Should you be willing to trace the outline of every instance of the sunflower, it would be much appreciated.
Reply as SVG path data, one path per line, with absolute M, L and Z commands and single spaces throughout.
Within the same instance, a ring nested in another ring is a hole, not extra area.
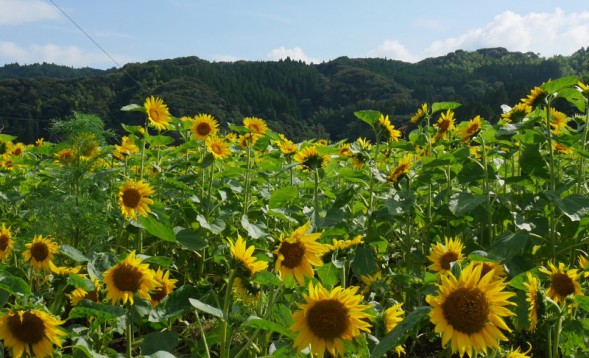
M 9 226 L 8 229 L 3 222 L 0 231 L 0 261 L 6 262 L 8 258 L 12 252 L 14 244 L 14 240 L 13 240 L 11 231 Z
M 329 160 L 329 156 L 325 155 L 320 155 L 317 151 L 316 146 L 310 146 L 303 149 L 295 154 L 293 159 L 301 164 L 297 167 L 302 170 L 312 170 L 326 167 Z
M 455 123 L 454 125 L 455 120 L 453 111 L 449 109 L 446 113 L 442 113 L 436 124 L 433 125 L 437 128 L 437 132 L 434 136 L 434 141 L 440 139 L 445 139 L 448 133 L 455 128 Z
M 252 134 L 259 136 L 261 136 L 265 134 L 268 130 L 268 128 L 264 120 L 259 118 L 253 117 L 247 117 L 243 119 L 243 125 L 250 130 Z
M 579 255 L 578 259 L 579 265 L 583 272 L 583 277 L 589 277 L 589 270 L 588 272 L 589 266 L 589 260 L 583 255 Z
M 526 276 L 528 281 L 523 283 L 523 284 L 527 291 L 526 294 L 526 300 L 529 304 L 528 312 L 529 328 L 530 331 L 535 332 L 537 326 L 538 320 L 538 307 L 539 303 L 538 298 L 539 293 L 538 290 L 538 279 L 530 273 L 528 272 Z
M 566 114 L 562 112 L 558 111 L 551 107 L 550 112 L 550 125 L 552 128 L 551 130 L 554 135 L 558 136 L 561 134 L 562 130 L 566 128 L 569 120 Z
M 165 105 L 162 99 L 158 97 L 151 96 L 144 101 L 144 107 L 148 117 L 149 122 L 153 126 L 159 131 L 167 129 L 170 125 L 170 114 L 167 105 Z
M 467 142 L 468 141 L 473 137 L 481 130 L 482 126 L 481 118 L 478 114 L 477 116 L 468 122 L 468 124 L 464 130 L 460 134 L 463 142 Z
M 277 258 L 275 266 L 275 270 L 283 278 L 289 275 L 293 275 L 300 285 L 304 285 L 304 277 L 310 278 L 314 277 L 313 266 L 323 266 L 322 256 L 329 250 L 328 244 L 327 246 L 316 241 L 323 233 L 307 233 L 310 226 L 310 222 L 307 223 L 295 230 L 290 236 L 285 238 L 281 235 L 279 245 L 273 253 Z
M 433 263 L 428 268 L 441 274 L 450 272 L 452 262 L 456 262 L 460 263 L 465 259 L 462 253 L 463 245 L 460 239 L 450 239 L 446 237 L 445 240 L 445 245 L 439 242 L 433 245 L 430 250 L 430 254 L 427 258 Z
M 506 353 L 507 354 L 503 357 L 506 358 L 530 358 L 533 356 L 527 354 L 530 353 L 532 349 L 531 345 L 529 345 L 528 351 L 522 352 L 519 347 L 516 349 Z
M 543 89 L 539 87 L 535 87 L 526 98 L 521 98 L 521 103 L 523 103 L 531 107 L 535 107 L 536 106 L 545 99 L 547 94 Z
M 44 237 L 41 235 L 35 235 L 33 241 L 25 245 L 27 249 L 22 253 L 26 261 L 30 261 L 30 265 L 37 271 L 43 270 L 50 271 L 51 266 L 50 264 L 53 258 L 54 254 L 58 252 L 59 248 L 58 244 L 52 241 L 50 237 Z
M 418 122 L 427 115 L 428 111 L 428 107 L 427 103 L 424 103 L 417 111 L 412 117 L 410 120 L 411 123 L 416 123 Z
M 242 149 L 246 149 L 250 146 L 254 145 L 260 137 L 259 135 L 256 135 L 252 133 L 246 133 L 242 135 L 241 135 L 237 138 L 237 142 Z
M 350 148 L 350 144 L 348 143 L 344 143 L 338 150 L 338 156 L 344 158 L 348 158 L 353 156 L 353 153 Z
M 63 164 L 69 164 L 73 162 L 75 158 L 75 154 L 73 150 L 68 148 L 61 150 L 55 154 L 55 156 L 60 163 Z
M 479 146 L 470 146 L 469 149 L 469 153 L 475 158 L 481 158 L 481 154 L 480 153 L 481 151 L 481 147 Z
M 43 146 L 44 142 L 44 138 L 39 138 L 35 141 L 34 145 L 35 147 L 39 147 Z
M 500 329 L 510 331 L 503 318 L 514 314 L 506 306 L 515 304 L 508 300 L 516 294 L 505 291 L 506 283 L 502 280 L 493 280 L 493 270 L 481 277 L 482 265 L 469 264 L 463 271 L 458 279 L 451 273 L 441 276 L 441 284 L 437 284 L 438 288 L 438 296 L 427 295 L 426 300 L 433 310 L 429 313 L 430 320 L 435 326 L 435 332 L 442 334 L 442 344 L 444 348 L 451 340 L 451 347 L 452 353 L 466 354 L 470 357 L 475 356 L 480 352 L 486 352 L 488 348 L 495 349 L 499 347 L 499 340 L 507 341 Z
M 53 345 L 60 347 L 62 346 L 62 336 L 66 336 L 66 332 L 57 327 L 64 323 L 52 315 L 44 311 L 35 309 L 18 310 L 14 309 L 0 316 L 0 339 L 2 339 L 6 348 L 12 350 L 12 356 L 16 358 L 22 357 L 23 355 L 39 357 L 49 357 L 53 356 Z
M 212 154 L 215 159 L 223 160 L 230 156 L 231 153 L 229 143 L 225 141 L 221 138 L 216 136 L 208 136 L 205 141 L 205 144 L 208 152 Z
M 71 306 L 76 306 L 81 300 L 87 299 L 96 303 L 100 302 L 99 295 L 101 289 L 100 280 L 93 280 L 94 290 L 90 291 L 86 291 L 86 290 L 80 287 L 76 287 L 73 291 L 65 295 L 70 299 Z
M 154 278 L 158 285 L 150 294 L 150 298 L 152 307 L 156 307 L 166 296 L 173 292 L 175 288 L 178 281 L 177 279 L 169 279 L 170 270 L 164 272 L 164 271 L 158 268 L 155 274 Z
M 551 285 L 546 294 L 558 304 L 564 305 L 566 302 L 566 298 L 570 295 L 583 295 L 580 285 L 578 280 L 580 276 L 577 269 L 573 269 L 567 270 L 564 263 L 560 262 L 557 268 L 553 263 L 548 261 L 549 270 L 544 267 L 539 268 L 540 272 L 550 275 Z
M 261 290 L 259 285 L 253 281 L 236 277 L 233 286 L 236 293 L 242 300 L 245 304 L 249 304 L 254 305 L 259 303 L 260 295 Z
M 216 135 L 218 128 L 218 123 L 212 115 L 206 114 L 198 114 L 194 119 L 192 123 L 191 130 L 193 137 L 197 140 L 203 140 L 207 139 L 207 137 Z
M 123 216 L 127 218 L 137 219 L 136 212 L 145 217 L 151 210 L 149 207 L 153 202 L 153 200 L 147 197 L 155 192 L 154 191 L 148 182 L 147 184 L 142 180 L 139 181 L 129 180 L 119 189 L 119 202 Z
M 552 147 L 553 151 L 558 153 L 566 155 L 571 154 L 574 152 L 574 148 L 572 147 L 568 147 L 568 148 L 561 144 L 556 142 L 552 142 Z
M 115 145 L 115 150 L 113 153 L 114 156 L 121 160 L 125 157 L 131 154 L 139 152 L 139 148 L 133 143 L 129 137 L 125 136 L 123 136 L 121 140 L 121 145 Z
M 399 130 L 395 129 L 394 125 L 392 125 L 389 119 L 389 115 L 385 116 L 381 114 L 378 121 L 381 132 L 386 135 L 384 136 L 388 139 L 392 141 L 397 142 L 401 136 L 401 132 Z
M 409 153 L 402 158 L 400 160 L 397 166 L 392 170 L 390 174 L 387 178 L 388 181 L 395 183 L 399 182 L 401 178 L 409 173 L 413 159 L 413 154 Z
M 239 274 L 249 278 L 256 274 L 258 272 L 265 270 L 268 266 L 268 262 L 264 261 L 260 261 L 256 258 L 252 256 L 255 249 L 253 245 L 246 248 L 246 242 L 242 237 L 238 235 L 238 238 L 234 244 L 233 241 L 229 240 L 230 250 L 232 256 L 234 260 L 236 260 L 238 265 L 237 269 Z
M 394 329 L 398 324 L 403 321 L 404 312 L 401 307 L 404 303 L 398 303 L 385 310 L 384 314 L 385 326 L 385 330 L 387 334 Z
M 105 271 L 103 275 L 106 292 L 106 301 L 111 301 L 115 306 L 120 300 L 124 304 L 134 304 L 134 295 L 137 294 L 141 297 L 148 300 L 151 299 L 149 291 L 153 291 L 158 287 L 158 283 L 155 278 L 155 273 L 149 269 L 148 264 L 141 264 L 142 259 L 135 256 L 135 251 L 132 251 L 126 258 L 117 264 Z
M 502 114 L 501 116 L 507 123 L 514 122 L 518 122 L 522 120 L 527 117 L 532 110 L 531 106 L 525 103 L 518 103 L 512 108 L 507 112 Z
M 8 150 L 10 152 L 8 153 L 16 157 L 22 157 L 25 150 L 25 146 L 24 144 L 19 142 L 13 145 L 12 144 Z
M 286 156 L 290 156 L 296 153 L 298 149 L 298 147 L 295 143 L 288 139 L 282 134 L 279 134 L 281 140 L 277 142 L 278 147 L 282 154 Z
M 344 250 L 364 243 L 364 238 L 362 235 L 358 235 L 351 239 L 341 240 L 333 239 L 332 244 L 333 245 L 328 245 L 330 251 L 340 250 Z
M 368 322 L 371 316 L 366 311 L 372 306 L 361 304 L 363 296 L 356 294 L 359 287 L 350 287 L 345 289 L 337 287 L 330 291 L 326 289 L 319 283 L 314 287 L 312 281 L 308 287 L 309 293 L 304 295 L 305 303 L 299 305 L 300 309 L 292 315 L 294 322 L 290 329 L 298 333 L 294 342 L 294 347 L 301 351 L 310 345 L 311 352 L 320 358 L 324 357 L 326 348 L 332 356 L 343 355 L 344 351 L 344 340 L 351 340 L 360 335 L 362 331 L 369 332 L 371 326 Z
M 371 275 L 361 275 L 361 281 L 364 283 L 363 292 L 367 293 L 372 291 L 372 292 L 376 291 L 376 287 L 377 283 L 390 283 L 390 279 L 383 280 L 381 271 L 377 271 L 375 274 Z
M 484 261 L 473 261 L 473 264 L 482 266 L 481 277 L 485 276 L 486 274 L 492 270 L 494 270 L 494 274 L 493 278 L 494 280 L 498 279 L 502 279 L 505 278 L 506 274 L 503 264 L 496 262 Z
M 2 160 L 0 164 L 2 167 L 3 168 L 7 170 L 11 170 L 15 168 L 15 165 L 10 154 L 6 153 L 2 155 Z

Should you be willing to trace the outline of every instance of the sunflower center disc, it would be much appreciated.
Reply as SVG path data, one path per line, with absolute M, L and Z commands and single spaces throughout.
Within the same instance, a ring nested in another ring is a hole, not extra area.
M 450 269 L 450 264 L 458 259 L 458 255 L 456 252 L 452 252 L 450 251 L 441 256 L 440 261 L 440 265 L 443 269 L 448 270 Z
M 1 251 L 5 251 L 8 246 L 10 238 L 6 235 L 2 234 L 1 236 L 0 234 L 0 249 Z
M 158 287 L 151 292 L 153 293 L 150 293 L 150 297 L 153 301 L 157 302 L 161 302 L 167 295 L 167 290 L 164 289 L 164 287 Z
M 155 109 L 150 109 L 149 114 L 149 115 L 155 122 L 159 122 L 160 121 L 160 117 L 159 112 Z
M 34 344 L 42 340 L 45 334 L 45 326 L 43 320 L 30 312 L 25 312 L 22 316 L 22 322 L 19 315 L 15 314 L 9 317 L 7 321 L 8 327 L 13 336 L 20 342 L 28 344 Z
M 482 291 L 477 288 L 460 288 L 449 294 L 442 306 L 444 316 L 450 325 L 455 329 L 466 334 L 471 334 L 481 332 L 488 319 L 489 313 L 489 305 L 485 295 Z
M 199 123 L 196 128 L 196 132 L 200 135 L 204 136 L 208 135 L 211 131 L 211 128 L 208 123 Z
M 31 250 L 31 255 L 36 261 L 41 262 L 45 260 L 48 256 L 49 254 L 49 250 L 48 246 L 44 243 L 36 243 L 31 246 L 30 252 Z
M 286 242 L 282 242 L 279 252 L 284 258 L 281 264 L 290 269 L 298 267 L 302 261 L 305 253 L 305 248 L 300 242 L 290 243 Z
M 559 296 L 564 297 L 574 293 L 575 290 L 573 281 L 569 276 L 563 273 L 554 273 L 551 278 L 552 278 L 552 286 L 554 290 Z
M 307 314 L 307 323 L 312 333 L 319 338 L 326 340 L 332 340 L 342 335 L 348 329 L 348 309 L 339 301 L 334 299 L 317 302 L 314 306 L 310 308 Z
M 136 268 L 125 264 L 118 267 L 114 272 L 113 277 L 115 286 L 120 290 L 123 291 L 137 292 L 141 284 L 142 273 Z
M 132 208 L 136 208 L 141 200 L 142 196 L 138 190 L 133 188 L 129 188 L 124 191 L 123 196 L 123 202 L 126 207 Z
M 211 149 L 214 153 L 219 155 L 222 154 L 223 151 L 219 144 L 214 143 L 216 144 L 211 145 Z
M 483 277 L 494 268 L 489 264 L 487 263 L 483 263 L 482 266 L 481 273 L 480 277 L 482 278 Z

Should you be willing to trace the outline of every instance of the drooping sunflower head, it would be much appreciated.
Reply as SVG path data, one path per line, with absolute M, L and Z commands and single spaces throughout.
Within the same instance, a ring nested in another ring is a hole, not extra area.
M 567 269 L 564 263 L 559 263 L 557 268 L 550 260 L 548 263 L 549 269 L 542 267 L 540 268 L 540 272 L 550 275 L 551 285 L 546 294 L 558 304 L 562 305 L 566 305 L 566 298 L 571 295 L 577 296 L 578 295 L 583 295 L 579 281 L 578 269 Z
M 402 308 L 403 303 L 398 303 L 388 308 L 384 311 L 385 331 L 387 333 L 393 330 L 399 323 L 403 321 L 404 312 Z
M 149 123 L 159 131 L 169 128 L 170 124 L 170 115 L 169 110 L 166 104 L 165 105 L 162 98 L 151 96 L 146 99 L 144 103 L 144 107 L 148 117 Z
M 512 122 L 520 122 L 530 114 L 532 110 L 532 107 L 525 103 L 518 103 L 508 111 L 500 116 L 504 119 L 503 120 L 509 123 Z
M 239 277 L 250 278 L 258 272 L 265 270 L 268 266 L 268 262 L 259 260 L 252 255 L 255 249 L 254 245 L 247 247 L 244 239 L 238 235 L 238 239 L 234 242 L 229 239 L 230 251 L 235 263 L 231 266 L 236 269 Z
M 332 290 L 327 290 L 319 283 L 315 286 L 309 282 L 308 293 L 304 295 L 305 303 L 300 304 L 300 309 L 292 315 L 294 322 L 290 329 L 297 333 L 294 343 L 295 348 L 300 351 L 310 346 L 311 353 L 323 358 L 326 350 L 333 356 L 344 355 L 344 340 L 352 340 L 363 332 L 369 332 L 371 326 L 369 320 L 371 316 L 366 312 L 371 306 L 362 304 L 362 296 L 357 294 L 358 287 L 351 287 L 344 289 L 338 286 Z
M 205 141 L 205 144 L 208 152 L 212 154 L 215 159 L 221 160 L 225 159 L 231 155 L 230 144 L 218 136 L 208 136 Z
M 531 90 L 530 94 L 525 98 L 521 98 L 521 103 L 523 103 L 533 108 L 534 107 L 542 103 L 546 97 L 547 96 L 547 92 L 543 90 L 543 89 L 539 87 L 535 87 L 535 88 Z
M 32 242 L 25 244 L 26 249 L 23 253 L 25 260 L 29 262 L 32 268 L 39 272 L 42 269 L 49 272 L 51 269 L 51 263 L 55 254 L 59 251 L 59 245 L 50 238 L 52 237 L 44 237 L 41 235 L 35 235 Z
M 417 111 L 412 117 L 410 120 L 411 123 L 417 123 L 428 114 L 428 107 L 427 103 L 424 103 Z
M 452 262 L 460 263 L 465 259 L 462 253 L 463 245 L 459 238 L 454 239 L 445 237 L 445 244 L 439 242 L 432 245 L 428 259 L 432 263 L 428 268 L 441 274 L 450 272 Z
M 398 183 L 401 178 L 406 175 L 409 174 L 412 162 L 413 162 L 413 156 L 410 152 L 401 158 L 397 166 L 392 170 L 390 174 L 387 178 L 387 180 L 394 183 Z
M 387 139 L 392 141 L 397 142 L 401 136 L 401 132 L 394 127 L 391 123 L 388 115 L 385 116 L 381 114 L 378 121 L 380 131 Z
M 49 357 L 53 356 L 54 345 L 60 347 L 62 346 L 62 337 L 66 336 L 66 332 L 62 330 L 58 327 L 64 323 L 49 313 L 38 309 L 28 309 L 22 310 L 14 309 L 0 316 L 0 339 L 3 340 L 5 348 L 11 350 L 13 357 L 21 357 L 25 354 L 32 357 Z
M 8 259 L 12 252 L 14 244 L 14 240 L 13 240 L 11 231 L 9 226 L 8 229 L 3 222 L 0 231 L 0 261 L 4 262 Z
M 469 141 L 472 137 L 473 137 L 481 130 L 482 126 L 481 118 L 478 114 L 477 116 L 468 122 L 468 124 L 460 134 L 463 142 Z
M 470 264 L 463 270 L 457 279 L 452 273 L 441 276 L 441 282 L 438 286 L 438 296 L 427 295 L 426 301 L 432 308 L 429 314 L 430 320 L 435 326 L 435 332 L 441 334 L 443 348 L 450 342 L 452 353 L 457 353 L 461 356 L 466 355 L 473 357 L 482 352 L 486 352 L 488 348 L 495 349 L 499 348 L 499 341 L 506 341 L 507 339 L 501 330 L 511 331 L 503 319 L 514 314 L 507 306 L 515 304 L 508 300 L 516 294 L 506 291 L 506 283 L 502 280 L 493 280 L 494 271 L 488 272 L 485 276 L 481 276 L 482 266 Z
M 446 112 L 441 114 L 436 124 L 433 125 L 438 129 L 433 139 L 436 140 L 441 139 L 445 139 L 448 133 L 455 128 L 455 122 L 454 113 L 452 110 L 448 109 Z
M 236 293 L 242 300 L 245 304 L 252 305 L 256 305 L 259 301 L 261 297 L 260 293 L 261 291 L 259 284 L 247 279 L 243 279 L 240 277 L 236 277 L 234 281 L 234 289 Z
M 569 119 L 565 113 L 558 111 L 554 108 L 550 108 L 550 124 L 552 133 L 557 136 L 561 134 L 563 130 L 567 128 L 568 123 Z
M 314 277 L 313 266 L 323 266 L 322 256 L 329 250 L 328 245 L 317 242 L 322 233 L 307 233 L 310 223 L 308 222 L 296 230 L 288 237 L 280 236 L 279 244 L 274 253 L 277 258 L 275 266 L 275 270 L 283 278 L 291 274 L 301 286 L 304 285 L 304 277 L 310 278 Z
M 198 114 L 192 122 L 191 130 L 193 137 L 197 140 L 203 140 L 207 139 L 207 137 L 216 135 L 218 131 L 218 123 L 211 114 Z
M 134 296 L 136 295 L 147 300 L 151 300 L 150 293 L 158 287 L 158 283 L 155 278 L 155 273 L 150 269 L 148 264 L 142 264 L 142 259 L 136 256 L 133 250 L 125 259 L 104 272 L 104 281 L 106 293 L 106 301 L 110 301 L 114 305 L 118 304 L 120 300 L 124 304 L 134 304 Z
M 538 323 L 539 309 L 542 300 L 538 289 L 539 285 L 538 279 L 530 273 L 528 272 L 526 276 L 527 280 L 523 284 L 526 289 L 526 300 L 528 303 L 528 313 L 529 329 L 531 332 L 535 332 Z
M 268 127 L 264 120 L 256 117 L 247 117 L 243 119 L 243 125 L 250 130 L 252 134 L 260 136 L 264 135 L 268 130 Z
M 301 164 L 297 167 L 302 170 L 313 170 L 322 168 L 326 167 L 329 161 L 329 156 L 319 154 L 317 150 L 316 146 L 310 146 L 304 148 L 295 154 L 293 159 Z
M 156 288 L 150 293 L 150 298 L 152 307 L 156 307 L 165 297 L 174 291 L 176 284 L 179 280 L 169 278 L 170 270 L 164 271 L 159 268 L 155 273 L 154 279 L 158 284 Z
M 119 203 L 122 213 L 125 218 L 137 219 L 136 213 L 138 213 L 142 216 L 147 216 L 149 212 L 151 212 L 149 205 L 153 204 L 153 200 L 148 197 L 155 192 L 154 191 L 150 184 L 143 181 L 128 180 L 119 190 Z
M 338 150 L 338 156 L 342 158 L 348 158 L 353 156 L 353 153 L 350 148 L 350 144 L 348 143 L 343 143 Z
M 134 153 L 140 152 L 138 146 L 134 144 L 132 140 L 127 136 L 123 136 L 121 139 L 121 145 L 115 145 L 115 150 L 118 154 L 124 158 L 124 157 Z

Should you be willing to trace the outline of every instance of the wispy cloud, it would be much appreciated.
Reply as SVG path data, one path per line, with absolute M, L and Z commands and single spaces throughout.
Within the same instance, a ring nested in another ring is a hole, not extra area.
M 317 63 L 321 62 L 320 60 L 307 56 L 300 47 L 289 48 L 281 47 L 274 49 L 267 55 L 268 59 L 273 60 L 285 59 L 288 57 L 293 60 L 300 60 L 307 63 Z
M 0 0 L 0 25 L 19 25 L 19 24 L 45 20 L 53 20 L 61 17 L 60 11 L 46 2 L 38 0 Z
M 381 44 L 378 48 L 369 52 L 368 57 L 382 57 L 408 62 L 414 62 L 418 60 L 418 57 L 410 53 L 410 51 L 400 42 L 396 40 L 387 40 Z

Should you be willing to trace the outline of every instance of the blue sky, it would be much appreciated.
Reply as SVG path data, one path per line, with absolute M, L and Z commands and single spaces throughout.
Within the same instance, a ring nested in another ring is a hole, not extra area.
M 46 62 L 77 67 L 111 68 L 128 63 L 186 56 L 196 56 L 211 61 L 255 60 L 269 61 L 287 57 L 317 63 L 343 56 L 354 57 L 380 57 L 412 62 L 449 53 L 458 49 L 469 50 L 488 47 L 504 47 L 511 51 L 534 52 L 546 57 L 571 54 L 580 48 L 589 46 L 589 4 L 588 0 L 482 1 L 448 0 L 444 1 L 346 0 L 158 0 L 0 0 L 0 65 L 17 62 L 23 64 Z M 113 61 L 65 16 L 58 7 L 70 17 L 101 47 L 112 57 Z

